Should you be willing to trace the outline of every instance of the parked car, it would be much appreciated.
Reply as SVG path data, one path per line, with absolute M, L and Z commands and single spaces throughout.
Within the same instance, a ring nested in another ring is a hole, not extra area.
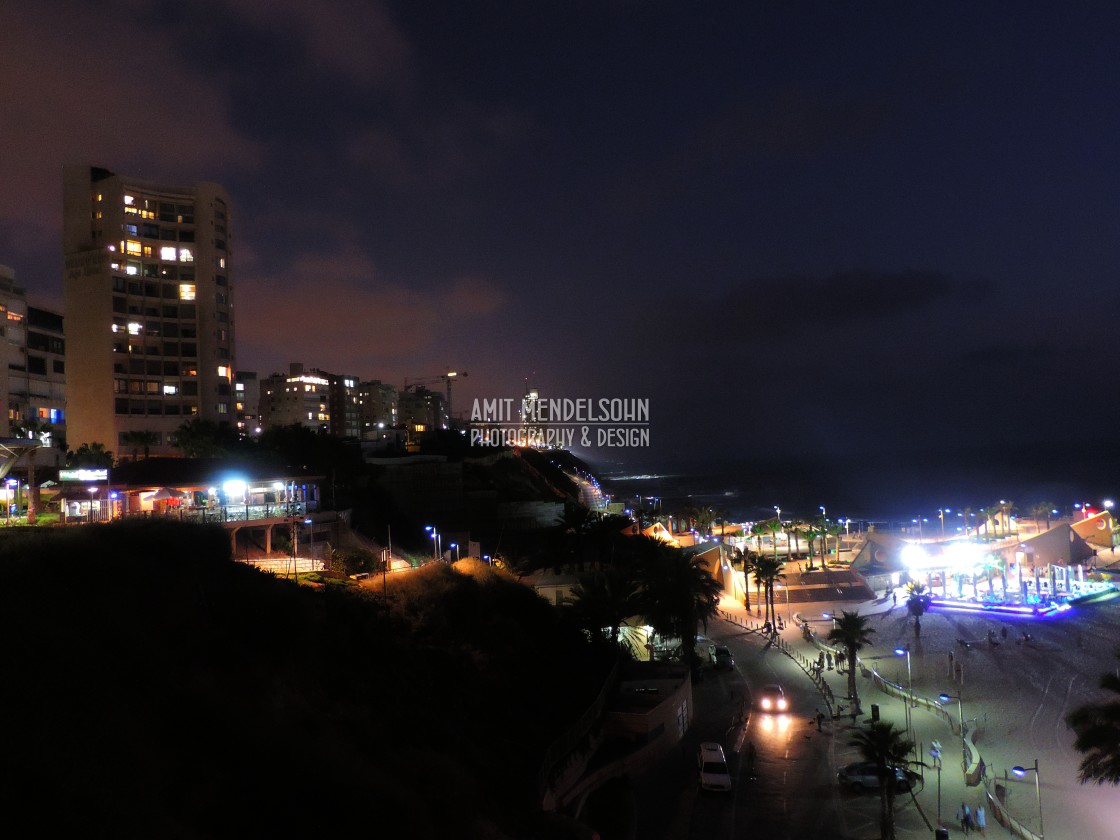
M 730 776 L 724 752 L 720 744 L 713 742 L 705 742 L 700 744 L 698 752 L 698 765 L 700 776 L 700 785 L 702 789 L 707 790 L 730 792 L 732 788 Z
M 854 792 L 861 792 L 865 790 L 878 790 L 880 786 L 880 781 L 875 763 L 857 762 L 846 766 L 840 769 L 837 774 L 838 782 L 842 785 L 848 787 Z M 901 768 L 895 768 L 895 790 L 900 791 L 906 791 L 910 789 L 912 782 L 908 774 Z
M 729 670 L 734 669 L 735 665 L 734 657 L 727 646 L 715 645 L 714 663 L 717 668 L 725 669 Z
M 780 684 L 768 684 L 763 687 L 759 693 L 757 703 L 758 707 L 763 711 L 768 712 L 783 712 L 787 711 L 789 706 L 787 698 L 785 697 L 784 690 Z

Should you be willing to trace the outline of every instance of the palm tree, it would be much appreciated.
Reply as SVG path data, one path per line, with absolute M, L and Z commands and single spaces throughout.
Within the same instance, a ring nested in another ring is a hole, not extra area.
M 1076 734 L 1074 748 L 1084 756 L 1079 766 L 1078 780 L 1082 783 L 1095 782 L 1100 785 L 1107 783 L 1115 786 L 1120 784 L 1120 672 L 1106 672 L 1100 679 L 1100 687 L 1111 693 L 1110 698 L 1077 708 L 1066 717 L 1067 724 Z M 1120 649 L 1116 654 L 1120 658 Z
M 760 556 L 762 552 L 762 545 L 761 541 L 764 534 L 768 532 L 768 524 L 765 522 L 756 522 L 751 526 L 750 533 L 757 541 L 757 552 Z
M 906 737 L 905 731 L 896 729 L 893 723 L 884 721 L 875 721 L 865 730 L 858 731 L 848 743 L 858 749 L 864 760 L 875 765 L 880 784 L 880 835 L 883 840 L 896 840 L 894 821 L 894 803 L 896 783 L 896 769 L 905 769 L 909 764 L 908 756 L 914 749 L 914 743 Z
M 1041 501 L 1032 506 L 1031 513 L 1037 524 L 1040 520 L 1045 519 L 1046 523 L 1046 530 L 1050 530 L 1052 512 L 1057 508 L 1053 503 L 1045 501 Z
M 1014 502 L 1001 500 L 999 504 L 999 510 L 1003 517 L 1003 527 L 1005 536 L 1010 536 L 1012 532 L 1011 529 L 1011 519 L 1015 509 Z
M 132 448 L 132 461 L 138 460 L 138 452 L 141 448 L 144 453 L 144 458 L 147 459 L 150 455 L 150 447 L 159 441 L 159 435 L 153 431 L 143 430 L 131 430 L 121 434 L 121 443 Z
M 767 532 L 770 533 L 772 541 L 773 556 L 776 561 L 777 555 L 777 534 L 783 530 L 782 523 L 777 518 L 763 523 Z
M 113 453 L 105 449 L 104 444 L 98 442 L 81 444 L 76 451 L 68 453 L 66 462 L 69 467 L 109 468 L 113 466 L 114 460 Z
M 774 584 L 776 579 L 784 579 L 783 570 L 785 563 L 774 558 L 761 557 L 754 565 L 754 576 L 764 590 L 765 610 L 765 620 L 776 623 L 776 614 L 774 604 Z
M 840 617 L 835 619 L 835 625 L 826 637 L 828 641 L 837 643 L 845 648 L 848 665 L 848 684 L 850 701 L 857 714 L 861 712 L 856 683 L 856 667 L 858 651 L 871 643 L 870 635 L 876 632 L 868 623 L 869 619 L 856 612 L 843 611 Z
M 626 569 L 613 564 L 580 576 L 576 585 L 572 589 L 568 605 L 581 627 L 597 639 L 604 640 L 603 629 L 609 628 L 610 635 L 608 640 L 614 645 L 618 644 L 619 629 L 623 621 L 638 612 L 638 602 L 639 586 Z
M 645 542 L 638 546 L 636 576 L 641 588 L 639 600 L 647 622 L 662 636 L 680 638 L 687 663 L 695 665 L 695 639 L 698 622 L 707 628 L 707 620 L 717 613 L 722 586 L 709 574 L 701 559 L 652 538 L 640 538 Z
M 802 528 L 807 541 L 809 553 L 809 571 L 815 570 L 813 562 L 814 556 L 814 542 L 819 535 L 814 526 L 810 523 L 803 523 Z
M 748 551 L 743 557 L 744 589 L 744 606 L 747 612 L 751 613 L 751 607 L 749 591 L 750 578 L 756 567 L 757 562 L 761 555 Z
M 783 529 L 787 537 L 787 559 L 800 552 L 799 537 L 800 532 L 799 523 L 792 520 L 784 523 Z
M 52 428 L 51 424 L 43 422 L 34 417 L 26 419 L 21 419 L 11 426 L 11 434 L 18 438 L 30 438 L 45 446 L 49 444 Z M 28 488 L 27 524 L 36 524 L 39 504 L 39 489 L 35 475 L 35 466 L 36 454 L 39 447 L 34 447 L 27 450 L 26 455 L 28 476 L 27 480 Z
M 914 630 L 915 640 L 920 639 L 921 627 L 921 618 L 928 609 L 931 599 L 930 594 L 925 591 L 925 585 L 915 581 L 907 585 L 908 598 L 906 603 L 907 611 L 914 619 Z
M 840 535 L 844 533 L 844 527 L 838 523 L 834 523 L 826 526 L 827 536 L 831 536 L 835 538 L 835 550 L 836 560 L 839 561 L 840 553 Z

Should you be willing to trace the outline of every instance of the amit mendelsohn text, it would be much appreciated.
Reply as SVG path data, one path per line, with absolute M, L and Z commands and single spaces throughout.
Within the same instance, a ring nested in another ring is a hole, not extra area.
M 488 400 L 474 400 L 471 417 L 472 421 L 494 423 L 519 423 L 527 421 L 539 423 L 572 423 L 577 424 L 622 423 L 640 424 L 649 422 L 649 400 L 636 398 L 563 398 L 531 399 L 497 398 Z

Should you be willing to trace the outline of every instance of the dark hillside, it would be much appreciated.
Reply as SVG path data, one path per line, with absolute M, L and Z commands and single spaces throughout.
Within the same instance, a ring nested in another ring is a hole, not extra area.
M 388 605 L 372 593 L 302 588 L 230 561 L 228 536 L 222 530 L 151 522 L 3 534 L 0 538 L 0 630 L 6 643 L 3 691 L 7 722 L 1 752 L 4 826 L 34 825 L 38 836 L 69 834 L 118 837 L 347 836 L 357 831 L 373 837 L 392 824 L 394 837 L 567 837 L 536 810 L 536 778 L 543 749 L 586 705 L 598 687 L 590 650 L 548 605 L 523 586 L 487 571 L 464 575 L 442 565 L 419 571 L 389 593 Z

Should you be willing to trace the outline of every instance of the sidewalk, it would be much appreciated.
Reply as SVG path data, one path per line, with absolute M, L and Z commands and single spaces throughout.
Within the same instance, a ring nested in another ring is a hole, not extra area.
M 962 740 L 958 730 L 940 714 L 923 707 L 913 708 L 910 719 L 919 756 L 929 766 L 913 768 L 924 775 L 924 782 L 915 786 L 915 802 L 908 794 L 900 793 L 895 800 L 895 824 L 898 838 L 931 838 L 938 823 L 938 774 L 928 750 L 935 740 L 942 745 L 942 766 L 940 776 L 940 824 L 949 829 L 952 837 L 964 836 L 955 816 L 963 801 L 974 811 L 982 803 L 988 813 L 987 827 L 1003 836 L 1007 829 L 999 826 L 986 799 L 984 785 L 967 786 L 962 763 Z M 835 751 L 839 765 L 859 759 L 856 749 L 847 743 L 860 726 L 871 720 L 872 706 L 876 706 L 880 720 L 892 722 L 900 729 L 907 729 L 907 704 L 905 699 L 883 692 L 871 675 L 872 668 L 885 680 L 908 687 L 907 659 L 880 645 L 861 651 L 860 672 L 857 676 L 857 690 L 863 715 L 854 719 L 849 716 L 848 674 L 825 669 L 816 678 L 812 666 L 819 660 L 820 648 L 804 638 L 800 625 L 786 620 L 785 611 L 781 611 L 785 627 L 780 633 L 782 649 L 803 668 L 806 682 L 815 684 L 832 717 L 832 730 L 836 736 Z M 887 599 L 858 602 L 814 602 L 797 604 L 803 617 L 822 642 L 830 627 L 822 613 L 837 614 L 844 610 L 871 617 L 874 628 L 887 616 L 898 617 L 903 613 Z M 876 840 L 878 836 L 878 796 L 845 798 L 846 837 L 855 840 Z M 725 596 L 720 602 L 721 617 L 751 628 L 763 624 L 758 612 L 748 613 L 741 603 Z M 936 699 L 936 694 L 919 687 L 919 675 L 926 676 L 934 663 L 910 656 L 915 697 Z M 951 711 L 954 723 L 958 712 L 955 701 L 950 701 L 945 711 Z

